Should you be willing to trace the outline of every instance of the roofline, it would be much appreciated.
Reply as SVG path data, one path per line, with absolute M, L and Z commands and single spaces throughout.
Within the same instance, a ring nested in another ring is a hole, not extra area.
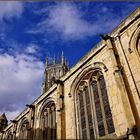
M 97 43 L 95 47 L 94 47 L 79 60 L 73 67 L 69 69 L 69 70 L 65 75 L 60 78 L 62 81 L 66 81 L 74 72 L 86 62 L 99 52 L 99 51 L 105 47 L 105 43 L 102 39 L 99 43 Z M 134 11 L 123 20 L 122 21 L 119 25 L 110 32 L 109 35 L 114 36 L 114 35 L 124 31 L 131 25 L 131 23 L 135 22 L 139 17 L 140 19 L 140 6 L 138 6 Z M 56 84 L 50 88 L 47 92 L 39 96 L 32 104 L 35 104 L 36 103 L 38 99 L 39 99 L 41 100 L 39 102 L 47 96 L 53 91 L 56 89 Z M 15 119 L 15 120 L 19 119 L 24 115 L 26 114 L 27 108 L 25 108 Z M 75 69 L 76 66 L 80 64 L 78 63 L 81 63 L 79 67 Z M 11 123 L 5 128 L 6 131 L 6 129 Z M 18 116 L 23 115 L 20 117 Z M 42 99 L 40 99 L 40 98 L 42 97 Z M 85 59 L 86 58 L 88 59 Z
M 112 30 L 109 34 L 111 36 L 115 36 L 117 34 L 121 33 L 127 29 L 130 25 L 138 19 L 140 18 L 140 6 L 138 6 L 135 10 L 128 15 L 123 21 L 122 19 L 122 22 Z M 101 47 L 101 45 L 103 46 L 105 45 L 104 42 L 105 44 L 104 40 L 101 40 L 100 42 L 95 45 L 95 47 L 94 47 L 79 60 L 73 67 L 69 69 L 69 71 L 65 74 L 67 75 L 62 76 L 60 79 L 64 81 L 66 80 L 64 79 L 68 79 L 66 78 L 70 76 L 68 75 L 72 75 L 70 74 L 74 72 L 72 71 L 76 71 L 78 68 L 74 70 L 75 67 L 82 61 L 82 62 L 86 60 L 83 59 L 87 58 L 92 57 L 96 52 L 97 49 Z M 81 65 L 78 67 L 81 67 L 82 63 Z M 91 54 L 92 56 L 90 56 Z

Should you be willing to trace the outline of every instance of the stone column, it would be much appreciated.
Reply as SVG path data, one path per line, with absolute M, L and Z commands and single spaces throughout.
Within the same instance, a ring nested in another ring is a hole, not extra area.
M 41 128 L 42 123 L 40 119 L 41 119 L 41 116 L 39 116 L 40 111 L 39 113 L 40 110 L 39 109 L 40 106 L 36 106 L 35 109 L 35 113 L 34 117 L 35 115 L 34 120 L 34 132 L 33 139 L 38 139 L 42 140 L 43 139 L 42 130 L 42 126 Z
M 34 122 L 35 110 L 35 106 L 33 105 L 27 105 L 29 104 L 25 105 L 28 107 L 29 111 L 29 120 L 28 118 L 29 124 L 27 126 L 27 139 L 33 139 L 34 126 Z
M 63 90 L 64 90 L 63 83 L 59 82 L 57 84 L 57 96 L 56 111 L 56 117 L 57 127 L 56 125 L 57 129 L 57 139 L 65 139 L 65 112 L 64 101 L 64 97 L 63 93 L 64 95 Z
M 17 139 L 16 133 L 17 129 L 17 121 L 15 120 L 13 120 L 13 138 L 14 140 Z

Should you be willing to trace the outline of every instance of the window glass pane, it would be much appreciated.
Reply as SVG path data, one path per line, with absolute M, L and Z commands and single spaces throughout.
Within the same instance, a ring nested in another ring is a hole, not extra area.
M 100 86 L 102 94 L 102 97 L 104 108 L 106 119 L 108 129 L 108 133 L 111 133 L 115 131 L 114 128 L 112 117 L 112 116 L 109 104 L 107 92 L 105 82 L 103 75 L 101 75 L 99 79 Z
M 99 136 L 104 136 L 105 135 L 105 131 L 103 121 L 102 112 L 100 102 L 98 90 L 97 83 L 96 81 L 93 81 L 92 84 L 93 93 L 95 105 L 96 110 L 97 120 L 98 126 Z
M 86 129 L 83 129 L 82 132 L 82 137 L 83 139 L 87 139 Z
M 114 126 L 112 122 L 113 122 L 112 118 L 108 118 L 110 119 L 107 119 L 108 133 L 113 133 L 115 131 Z
M 99 132 L 99 136 L 104 136 L 105 135 L 105 131 L 104 127 L 103 122 L 99 122 L 98 125 Z
M 86 129 L 86 122 L 85 117 L 84 104 L 83 97 L 83 93 L 81 93 L 77 96 L 79 96 L 80 110 L 81 121 L 81 125 L 82 129 L 81 127 L 82 131 L 82 138 L 85 139 L 87 138 Z
M 90 97 L 88 89 L 88 87 L 86 87 L 85 90 L 86 104 L 87 111 L 88 121 L 89 127 L 90 131 L 89 129 L 90 135 L 90 140 L 92 138 L 93 140 L 94 136 L 93 124 L 92 115 L 90 101 Z
M 87 137 L 90 137 L 90 139 L 94 139 L 94 137 L 95 135 L 99 135 L 101 137 L 106 135 L 106 134 L 114 132 L 114 128 L 111 111 L 110 108 L 108 98 L 106 86 L 104 79 L 105 78 L 101 75 L 100 74 L 102 73 L 95 72 L 92 78 L 91 84 L 93 92 L 91 94 L 87 87 L 85 87 L 83 91 L 77 94 L 76 99 L 77 105 L 76 103 L 77 111 L 78 122 L 79 132 L 80 138 L 85 139 L 87 139 Z M 81 81 L 80 86 L 79 88 L 82 89 L 82 84 L 84 87 L 85 83 L 84 85 L 85 80 L 88 80 L 88 75 L 85 76 L 83 81 Z M 94 127 L 94 120 L 98 121 L 95 123 L 98 123 L 97 124 L 98 134 L 95 134 L 94 133 L 95 128 Z M 95 113 L 97 118 L 96 119 L 93 118 L 95 117 L 92 111 L 92 107 L 95 108 Z M 92 98 L 93 97 L 94 97 L 94 101 L 91 101 Z M 89 74 L 91 77 L 92 72 L 91 74 Z M 106 128 L 107 130 L 104 129 Z M 89 131 L 88 129 L 89 127 Z M 87 133 L 88 131 L 89 133 Z M 89 136 L 87 135 L 89 134 Z M 92 97 L 91 96 L 92 94 Z

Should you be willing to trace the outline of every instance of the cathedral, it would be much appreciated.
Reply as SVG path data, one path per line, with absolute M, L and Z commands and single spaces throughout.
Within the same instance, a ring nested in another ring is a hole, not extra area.
M 133 139 L 140 138 L 140 7 L 139 7 L 124 20 L 110 33 L 106 35 L 100 34 L 102 40 L 95 46 L 82 58 L 73 67 L 69 69 L 68 65 L 63 52 L 61 57 L 61 61 L 54 56 L 53 62 L 49 62 L 47 58 L 46 59 L 41 95 L 32 103 L 26 105 L 26 109 L 21 112 L 17 117 L 8 124 L 5 114 L 0 115 L 0 139 L 32 139 L 30 140 L 38 139 L 42 140 L 71 139 Z

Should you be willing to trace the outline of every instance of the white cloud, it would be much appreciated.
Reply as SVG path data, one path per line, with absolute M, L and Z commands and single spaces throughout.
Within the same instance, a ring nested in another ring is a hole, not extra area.
M 57 32 L 58 34 L 57 38 L 59 36 L 63 39 L 68 39 L 77 40 L 85 38 L 91 36 L 98 35 L 101 33 L 107 33 L 111 31 L 123 18 L 128 12 L 131 8 L 132 7 L 127 6 L 120 10 L 119 14 L 113 11 L 113 9 L 103 5 L 99 5 L 101 7 L 95 6 L 92 13 L 89 13 L 89 12 L 85 14 L 78 6 L 78 5 L 71 3 L 57 3 L 57 4 L 40 10 L 38 13 L 40 12 L 40 15 L 43 15 L 42 21 L 39 22 L 35 28 L 31 29 L 28 30 L 27 33 L 35 34 L 39 34 L 40 33 L 44 35 L 46 34 L 45 38 L 47 37 L 47 33 L 51 32 L 56 34 Z M 92 19 L 90 20 L 86 20 L 85 15 L 87 14 L 91 14 Z M 88 9 L 83 9 L 84 11 L 88 11 Z
M 3 21 L 5 19 L 3 18 L 9 19 L 14 17 L 19 18 L 21 16 L 23 9 L 23 4 L 20 2 L 10 1 L 12 2 L 7 1 L 3 2 L 5 1 L 1 1 L 0 4 L 0 21 Z
M 25 51 L 27 53 L 31 53 L 32 54 L 36 53 L 36 49 L 39 47 L 35 44 L 31 43 L 32 44 L 29 44 Z
M 45 19 L 39 23 L 38 24 L 38 29 L 30 30 L 26 31 L 29 33 L 44 33 L 53 30 L 57 32 L 62 34 L 63 38 L 78 39 L 80 39 L 86 36 L 89 36 L 93 34 L 93 30 L 95 31 L 96 29 L 95 27 L 93 28 L 92 25 L 86 21 L 87 20 L 82 19 L 82 14 L 80 13 L 75 5 L 66 3 L 61 3 L 63 4 L 58 4 L 50 8 L 49 13 L 49 14 L 48 18 Z M 44 12 L 46 12 L 46 9 L 44 9 Z M 90 28 L 92 27 L 92 29 Z M 42 10 L 41 11 L 42 13 Z
M 78 10 L 75 5 L 65 4 L 62 4 L 58 5 L 52 9 L 51 10 L 49 16 L 48 24 L 50 27 L 51 28 L 63 34 L 63 36 L 67 36 L 71 38 L 81 38 L 93 34 L 93 30 L 91 30 L 91 27 L 92 25 L 83 19 L 82 20 L 82 15 Z M 47 21 L 41 23 L 41 26 L 45 24 L 46 24 Z
M 29 55 L 16 53 L 16 55 L 14 56 L 10 55 L 5 53 L 0 55 L 0 82 L 1 80 L 0 89 L 0 112 L 1 112 L 5 111 L 8 116 L 9 119 L 11 119 L 17 115 L 25 106 L 25 105 L 29 103 L 30 104 L 37 96 L 41 94 L 41 86 L 44 68 L 44 63 L 38 60 L 34 57 Z
M 48 15 L 47 17 L 45 13 L 46 11 L 46 9 L 44 9 L 44 13 L 43 12 L 43 10 L 41 10 L 41 14 L 43 14 L 46 16 L 46 18 L 44 17 L 42 21 L 38 23 L 36 28 L 32 30 L 32 29 L 27 31 L 27 33 L 36 34 L 41 33 L 46 34 L 47 32 L 51 32 L 53 31 L 59 33 L 63 39 L 69 39 L 76 40 L 85 38 L 89 36 L 91 36 L 102 33 L 104 31 L 108 30 L 114 25 L 118 23 L 117 21 L 119 21 L 119 18 L 112 19 L 110 18 L 111 21 L 109 21 L 108 16 L 101 17 L 100 15 L 93 13 L 92 13 L 94 16 L 96 20 L 90 22 L 84 19 L 84 15 L 82 11 L 80 11 L 76 5 L 71 3 L 59 3 L 54 6 L 52 6 L 47 9 Z M 105 13 L 108 10 L 105 6 L 103 10 Z

